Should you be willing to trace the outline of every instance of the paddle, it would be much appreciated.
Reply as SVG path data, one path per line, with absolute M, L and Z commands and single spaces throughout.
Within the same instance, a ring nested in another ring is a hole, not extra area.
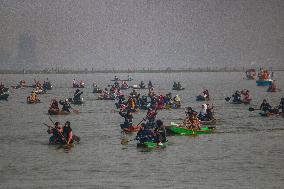
M 262 110 L 260 109 L 256 109 L 251 107 L 250 106 L 249 111 Z

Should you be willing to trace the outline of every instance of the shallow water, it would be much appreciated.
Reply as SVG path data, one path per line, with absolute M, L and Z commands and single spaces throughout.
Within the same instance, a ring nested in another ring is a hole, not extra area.
M 224 98 L 231 95 L 236 89 L 249 89 L 253 97 L 253 107 L 258 107 L 264 97 L 274 106 L 278 104 L 284 92 L 274 93 L 268 93 L 264 87 L 257 87 L 255 81 L 243 80 L 243 73 L 172 73 L 170 74 L 130 74 L 134 79 L 130 84 L 138 84 L 142 79 L 146 83 L 151 79 L 156 91 L 164 94 L 169 91 L 182 97 L 182 107 L 191 106 L 200 109 L 201 103 L 195 102 L 195 97 L 206 87 L 210 92 L 216 115 L 220 120 L 218 124 L 216 133 L 194 137 L 168 137 L 169 143 L 167 148 L 148 151 L 136 148 L 135 140 L 124 147 L 120 143 L 122 135 L 119 125 L 123 120 L 118 114 L 113 112 L 114 107 L 114 101 L 98 101 L 92 91 L 92 82 L 96 81 L 99 86 L 107 86 L 115 75 L 111 74 L 53 75 L 0 75 L 0 81 L 4 81 L 5 85 L 15 85 L 19 80 L 24 79 L 30 83 L 35 79 L 44 80 L 47 76 L 55 87 L 45 95 L 40 96 L 42 103 L 33 105 L 26 104 L 26 98 L 32 89 L 10 89 L 9 101 L 0 101 L 0 143 L 0 188 L 21 188 L 25 189 L 38 188 L 149 188 L 284 188 L 284 153 L 283 149 L 284 137 L 284 126 L 282 117 L 263 118 L 259 116 L 257 111 L 249 112 L 246 105 L 233 105 L 226 102 Z M 48 145 L 47 128 L 41 123 L 50 123 L 47 112 L 51 98 L 62 99 L 72 97 L 75 90 L 71 87 L 73 78 L 85 80 L 88 87 L 83 89 L 84 93 L 85 105 L 73 107 L 79 109 L 81 113 L 62 116 L 52 116 L 53 120 L 64 122 L 69 119 L 74 132 L 81 137 L 81 143 L 69 150 Z M 184 108 L 177 110 L 166 111 L 168 110 L 159 111 L 158 117 L 164 121 L 165 125 L 184 117 Z M 275 72 L 275 78 L 280 88 L 284 90 L 284 72 Z M 172 81 L 182 81 L 185 91 L 171 91 Z M 138 123 L 146 113 L 142 111 L 140 114 L 134 114 L 134 121 Z M 117 74 L 118 77 L 126 78 L 128 74 Z M 136 135 L 128 135 L 129 140 Z

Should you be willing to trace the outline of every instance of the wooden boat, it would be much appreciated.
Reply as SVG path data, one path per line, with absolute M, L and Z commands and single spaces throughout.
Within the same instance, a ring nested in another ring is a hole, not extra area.
M 49 109 L 48 112 L 49 115 L 67 115 L 71 113 L 71 112 L 64 111 L 60 110 Z

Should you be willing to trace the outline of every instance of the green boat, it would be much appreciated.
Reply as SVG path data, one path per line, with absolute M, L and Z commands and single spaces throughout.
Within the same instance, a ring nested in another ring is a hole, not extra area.
M 167 146 L 167 142 L 159 144 L 155 142 L 146 142 L 142 143 L 138 143 L 137 146 L 137 147 L 150 148 L 148 149 L 159 148 L 165 148 Z
M 174 126 L 172 126 L 168 128 L 173 134 L 180 135 L 195 135 L 208 134 L 212 133 L 215 129 L 215 127 L 204 127 L 200 129 L 202 130 L 193 130 L 180 127 Z

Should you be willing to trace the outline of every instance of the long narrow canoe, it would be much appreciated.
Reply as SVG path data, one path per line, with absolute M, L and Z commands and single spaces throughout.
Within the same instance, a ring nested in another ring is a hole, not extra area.
M 67 115 L 71 113 L 72 112 L 68 112 L 60 110 L 58 111 L 49 109 L 48 112 L 49 115 Z
M 202 130 L 193 130 L 180 127 L 172 126 L 168 128 L 172 133 L 179 135 L 195 135 L 208 134 L 212 133 L 215 129 L 215 127 L 204 127 L 200 129 Z

